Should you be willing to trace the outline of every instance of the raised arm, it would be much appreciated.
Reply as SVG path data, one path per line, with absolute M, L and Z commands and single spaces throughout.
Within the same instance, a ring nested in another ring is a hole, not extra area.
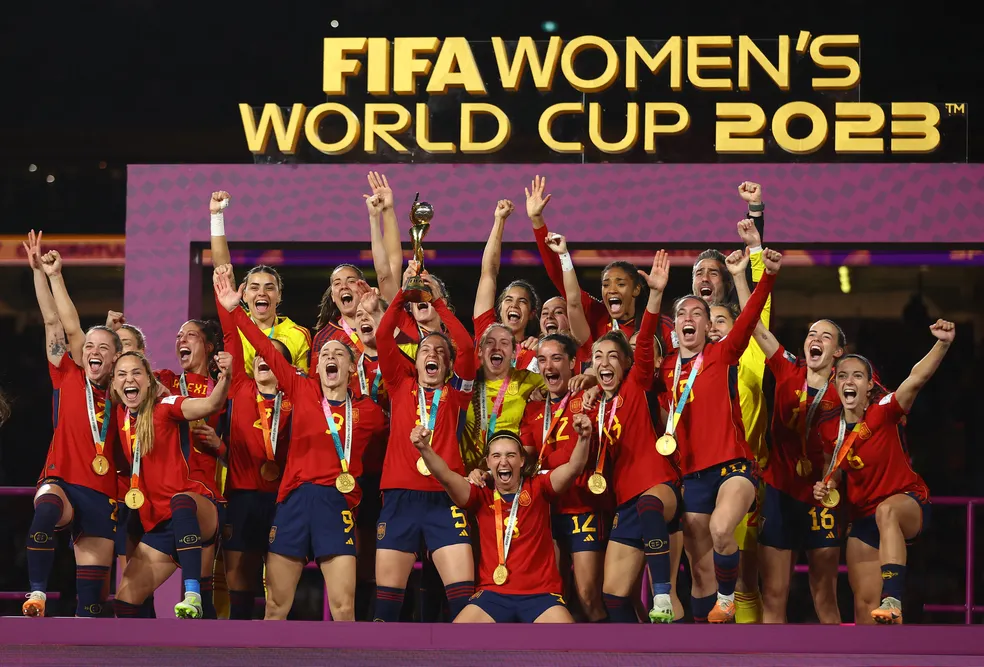
M 401 314 L 405 314 L 404 306 L 406 302 L 402 288 L 396 294 L 380 321 L 376 334 L 376 340 L 379 368 L 383 378 L 391 394 L 399 384 L 409 377 L 413 377 L 416 371 L 412 361 L 402 354 L 394 337 Z
M 565 463 L 558 466 L 552 471 L 549 478 L 554 492 L 559 495 L 567 491 L 583 470 L 587 462 L 592 432 L 592 420 L 583 413 L 578 413 L 573 416 L 572 425 L 578 437 L 569 460 Z
M 399 288 L 397 281 L 398 274 L 393 273 L 383 234 L 380 228 L 380 221 L 383 214 L 384 204 L 382 196 L 377 193 L 370 196 L 364 195 L 369 217 L 371 250 L 378 288 L 387 300 L 392 300 Z
M 475 348 L 473 339 L 464 326 L 448 308 L 444 299 L 436 299 L 432 304 L 440 318 L 457 350 L 454 366 L 454 374 L 463 381 L 473 381 L 476 376 L 475 354 L 471 351 Z M 439 286 L 429 274 L 425 274 L 425 279 L 431 287 L 435 294 L 439 293 Z
M 64 355 L 67 350 L 64 330 L 61 324 L 46 274 L 42 267 L 40 250 L 42 233 L 39 231 L 36 235 L 31 229 L 27 242 L 23 243 L 32 272 L 36 296 L 43 320 L 45 331 L 45 348 L 48 361 L 54 366 L 59 366 Z
M 916 396 L 937 370 L 955 337 L 955 326 L 952 322 L 940 319 L 930 327 L 930 331 L 937 340 L 927 355 L 914 365 L 909 375 L 898 388 L 895 392 L 895 397 L 903 411 L 908 412 L 911 408 Z
M 181 409 L 184 420 L 193 421 L 206 418 L 221 411 L 224 407 L 228 396 L 231 380 L 230 366 L 237 362 L 241 365 L 242 362 L 233 360 L 231 355 L 221 351 L 216 357 L 220 371 L 217 381 L 211 394 L 204 398 L 193 398 L 184 400 L 181 404 Z
M 382 283 L 377 279 L 378 285 L 385 299 L 391 300 L 400 287 L 396 281 L 402 272 L 403 255 L 400 232 L 394 205 L 394 195 L 386 176 L 377 172 L 369 172 L 368 181 L 374 195 L 378 195 L 382 202 L 382 246 L 388 258 L 389 266 L 389 274 L 395 283 L 384 292 Z M 378 275 L 379 267 L 375 267 Z
M 477 317 L 494 308 L 495 302 L 496 282 L 500 268 L 502 240 L 505 222 L 514 209 L 513 203 L 508 200 L 499 200 L 494 215 L 494 223 L 483 254 L 481 273 L 478 284 L 473 312 L 473 317 Z M 480 336 L 480 331 L 475 333 Z
M 766 249 L 762 252 L 765 265 L 765 274 L 756 287 L 745 307 L 738 316 L 731 331 L 718 345 L 722 346 L 727 363 L 736 364 L 747 347 L 766 301 L 771 292 L 777 274 L 781 265 L 781 254 L 774 250 Z
M 237 363 L 233 364 L 231 371 L 231 383 L 236 385 L 249 379 L 244 364 L 244 352 L 241 338 L 233 315 L 225 307 L 220 300 L 218 290 L 215 290 L 215 300 L 218 317 L 223 334 L 223 349 L 230 354 Z M 230 288 L 234 279 L 231 265 L 218 265 L 214 271 L 228 272 L 230 276 Z
M 213 266 L 231 265 L 231 255 L 227 241 L 224 226 L 224 210 L 229 206 L 231 199 L 229 193 L 225 191 L 218 191 L 212 193 L 209 203 L 211 236 L 210 241 L 211 258 Z
M 663 250 L 659 250 L 654 257 L 652 268 L 649 274 L 639 269 L 639 274 L 649 287 L 649 294 L 646 310 L 643 315 L 637 340 L 634 363 L 630 373 L 633 379 L 647 390 L 651 388 L 655 372 L 655 338 L 660 322 L 661 301 L 668 281 L 670 264 L 668 254 Z
M 82 330 L 78 313 L 68 293 L 62 274 L 62 261 L 60 255 L 57 251 L 52 250 L 41 257 L 41 266 L 49 281 L 56 311 L 68 342 L 68 351 L 77 365 L 82 366 L 82 352 L 86 336 Z
M 451 470 L 447 463 L 433 449 L 430 444 L 431 432 L 422 425 L 418 424 L 413 429 L 410 434 L 411 441 L 420 453 L 428 469 L 436 480 L 440 483 L 448 494 L 453 504 L 458 507 L 466 507 L 471 494 L 471 485 L 466 478 Z
M 571 333 L 580 346 L 591 340 L 592 332 L 582 300 L 582 291 L 571 259 L 568 250 L 566 238 L 559 234 L 549 234 L 545 240 L 545 245 L 558 260 L 562 269 L 563 292 L 566 300 L 568 316 L 571 328 Z

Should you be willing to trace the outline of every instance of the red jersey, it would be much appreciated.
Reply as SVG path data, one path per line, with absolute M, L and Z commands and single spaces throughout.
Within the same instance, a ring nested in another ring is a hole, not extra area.
M 736 320 L 730 333 L 719 341 L 705 343 L 702 354 L 702 365 L 696 377 L 675 431 L 684 475 L 704 470 L 721 463 L 737 459 L 755 460 L 745 438 L 736 377 L 732 379 L 729 369 L 737 364 L 747 346 L 775 280 L 775 275 L 765 274 L 757 285 L 745 307 Z M 679 378 L 674 378 L 675 366 L 680 350 L 674 350 L 665 356 L 662 367 L 666 387 L 671 388 L 676 384 L 676 398 L 681 395 L 697 357 L 683 360 Z M 637 350 L 641 341 L 637 340 Z
M 476 516 L 480 543 L 479 555 L 478 589 L 497 593 L 517 595 L 562 594 L 562 585 L 554 551 L 550 515 L 550 501 L 556 497 L 548 474 L 537 474 L 530 480 L 523 480 L 520 492 L 511 496 L 502 496 L 501 515 L 505 526 L 517 496 L 519 504 L 509 553 L 506 559 L 509 576 L 503 586 L 496 585 L 493 580 L 493 573 L 498 564 L 496 514 L 494 508 L 494 489 L 489 487 L 481 488 L 472 484 L 466 508 Z
M 290 452 L 278 494 L 278 502 L 284 501 L 290 493 L 304 483 L 332 486 L 341 472 L 341 464 L 322 404 L 323 395 L 320 378 L 303 376 L 278 353 L 269 340 L 241 309 L 236 309 L 235 323 L 260 355 L 269 363 L 286 398 L 293 402 Z M 356 479 L 362 475 L 362 456 L 374 439 L 385 437 L 387 430 L 386 419 L 380 408 L 367 398 L 355 397 L 352 401 L 352 435 L 349 471 Z M 345 404 L 336 405 L 330 404 L 330 408 L 344 446 L 345 429 Z M 345 496 L 350 508 L 357 506 L 361 499 L 361 490 L 358 486 Z
M 100 492 L 113 499 L 117 498 L 117 468 L 114 454 L 118 445 L 113 410 L 106 414 L 106 390 L 92 385 L 95 421 L 100 437 L 105 430 L 106 435 L 103 453 L 110 465 L 106 475 L 97 475 L 92 467 L 92 461 L 98 455 L 88 415 L 85 371 L 66 353 L 62 357 L 58 366 L 47 363 L 53 388 L 52 417 L 54 430 L 44 467 L 39 477 L 39 484 L 46 478 L 56 478 Z
M 813 418 L 804 440 L 805 421 L 818 391 L 810 387 L 804 400 L 803 387 L 807 377 L 807 369 L 804 361 L 800 360 L 780 346 L 774 355 L 766 361 L 775 378 L 775 393 L 772 424 L 772 439 L 768 465 L 764 473 L 764 480 L 775 488 L 805 503 L 819 505 L 813 495 L 813 485 L 822 478 L 824 471 L 824 452 L 817 430 L 821 415 L 840 407 L 840 401 L 834 385 L 830 381 L 814 410 Z M 812 474 L 801 478 L 796 471 L 797 462 L 803 457 L 804 447 L 807 457 L 812 465 Z
M 474 330 L 476 347 L 476 368 L 481 366 L 481 351 L 477 349 L 478 343 L 481 337 L 490 326 L 497 322 L 495 311 L 493 309 L 489 309 L 473 319 Z M 532 350 L 521 347 L 522 340 L 515 345 L 515 362 L 514 367 L 519 369 L 526 370 L 538 371 L 536 360 L 537 353 L 535 349 Z
M 562 400 L 552 399 L 551 404 L 550 435 L 543 453 L 542 469 L 551 470 L 569 461 L 578 437 L 572 425 L 574 415 L 584 413 L 594 422 L 596 411 L 587 412 L 583 406 L 583 392 L 570 396 L 560 415 L 556 414 Z M 611 507 L 611 499 L 608 494 L 595 495 L 588 490 L 587 481 L 594 471 L 597 460 L 598 441 L 595 433 L 592 439 L 587 462 L 584 470 L 567 491 L 558 497 L 554 505 L 559 514 L 578 514 L 603 510 Z M 535 456 L 539 456 L 543 443 L 547 404 L 544 400 L 527 403 L 520 427 L 520 437 L 524 446 L 533 450 Z
M 358 358 L 362 370 L 361 374 L 357 372 L 353 377 L 353 385 L 351 390 L 354 395 L 368 398 L 378 405 L 388 417 L 390 410 L 390 403 L 389 394 L 385 384 L 382 380 L 382 373 L 379 367 L 378 356 L 370 356 L 367 352 Z M 372 442 L 363 457 L 363 469 L 364 475 L 377 477 L 381 475 L 386 448 L 386 439 L 382 438 Z
M 905 443 L 904 430 L 905 412 L 899 404 L 893 392 L 881 398 L 877 404 L 870 404 L 865 411 L 860 431 L 841 466 L 845 473 L 847 496 L 853 518 L 867 517 L 874 514 L 878 505 L 893 495 L 911 493 L 924 502 L 929 502 L 929 490 L 923 479 L 912 469 Z M 840 421 L 839 416 L 821 421 L 819 429 L 821 439 L 828 452 L 833 452 L 836 445 Z M 856 425 L 846 424 L 845 443 Z
M 312 374 L 314 374 L 320 352 L 325 343 L 331 340 L 339 341 L 352 349 L 358 359 L 364 348 L 355 329 L 349 334 L 344 328 L 343 320 L 339 319 L 328 323 L 315 334 L 310 351 L 309 364 Z
M 680 476 L 675 466 L 679 457 L 677 452 L 670 458 L 659 454 L 655 447 L 657 436 L 652 417 L 647 392 L 652 384 L 655 367 L 654 335 L 660 317 L 646 311 L 642 320 L 632 367 L 613 398 L 606 401 L 605 414 L 599 414 L 607 433 L 611 457 L 614 463 L 611 478 L 617 505 L 621 505 L 659 484 L 679 480 Z M 615 417 L 609 430 L 613 401 Z M 597 419 L 594 427 L 599 431 Z
M 265 481 L 260 474 L 260 469 L 267 460 L 263 421 L 264 415 L 271 430 L 275 404 L 275 396 L 261 396 L 254 379 L 247 375 L 244 364 L 240 363 L 243 358 L 242 340 L 232 315 L 221 305 L 217 308 L 223 332 L 224 348 L 237 362 L 232 364 L 232 375 L 226 411 L 229 471 L 226 486 L 227 490 L 254 490 L 274 493 L 278 491 L 282 477 L 272 481 Z M 289 398 L 282 398 L 274 459 L 282 472 L 285 468 L 289 452 L 291 418 L 293 411 L 293 404 Z
M 170 500 L 179 493 L 193 493 L 215 498 L 205 484 L 190 478 L 190 469 L 182 449 L 179 426 L 187 423 L 180 408 L 186 398 L 171 394 L 153 405 L 154 437 L 153 447 L 149 453 L 142 451 L 138 488 L 144 493 L 145 501 L 139 512 L 140 519 L 145 531 L 150 531 L 161 522 L 171 518 Z M 125 406 L 120 405 L 116 408 L 123 453 L 132 467 L 133 460 L 133 445 L 136 438 L 136 419 L 131 417 Z
M 380 489 L 403 489 L 425 491 L 443 491 L 443 487 L 432 476 L 419 474 L 416 461 L 421 456 L 408 437 L 416 424 L 427 423 L 436 391 L 425 390 L 425 407 L 429 414 L 420 414 L 419 389 L 415 364 L 400 351 L 394 338 L 394 332 L 405 302 L 404 292 L 400 290 L 383 317 L 376 332 L 380 368 L 390 393 L 391 407 L 391 426 L 380 485 Z M 463 425 L 471 398 L 475 374 L 473 342 L 467 331 L 448 309 L 443 299 L 432 302 L 446 327 L 456 350 L 454 376 L 442 388 L 431 441 L 432 448 L 457 474 L 465 474 L 459 446 L 459 426 Z

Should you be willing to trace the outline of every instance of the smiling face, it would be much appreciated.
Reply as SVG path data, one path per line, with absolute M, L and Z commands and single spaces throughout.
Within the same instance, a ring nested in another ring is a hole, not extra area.
M 514 355 L 515 347 L 512 334 L 508 329 L 501 326 L 493 326 L 486 332 L 481 341 L 480 353 L 483 367 L 487 379 L 498 379 L 505 376 L 509 372 Z
M 260 355 L 256 354 L 253 359 L 252 376 L 259 385 L 276 384 L 277 380 L 273 372 L 269 363 Z M 280 354 L 289 360 L 290 354 L 286 346 L 279 340 L 274 339 L 270 341 L 277 349 Z
M 356 285 L 362 278 L 354 268 L 349 266 L 342 266 L 335 270 L 331 278 L 331 294 L 333 302 L 344 317 L 354 317 L 358 304 L 356 293 Z
M 113 363 L 118 353 L 114 336 L 108 331 L 100 329 L 94 329 L 87 333 L 83 347 L 82 358 L 85 373 L 89 380 L 97 385 L 104 386 L 112 372 Z
M 858 411 L 863 410 L 867 405 L 868 395 L 874 386 L 866 365 L 860 360 L 856 358 L 848 358 L 837 364 L 835 375 L 835 381 L 838 394 L 843 405 L 847 410 Z
M 608 310 L 610 316 L 615 319 L 623 319 L 627 317 L 633 312 L 632 305 L 641 288 L 637 284 L 635 278 L 621 267 L 612 267 L 602 274 L 602 296 L 604 304 Z
M 121 342 L 123 352 L 134 351 L 143 352 L 138 336 L 131 330 L 122 326 L 117 332 Z
M 422 386 L 428 388 L 437 388 L 444 384 L 451 368 L 451 355 L 447 340 L 441 335 L 432 334 L 425 337 L 418 347 L 415 363 L 418 376 L 418 383 Z
M 833 323 L 826 320 L 820 320 L 811 326 L 804 343 L 804 353 L 808 369 L 816 372 L 829 370 L 838 358 L 843 355 L 843 349 L 839 343 L 840 333 Z
M 725 267 L 716 259 L 707 258 L 702 260 L 696 265 L 693 275 L 693 292 L 709 304 L 716 301 L 724 301 L 726 284 L 724 279 Z
M 597 370 L 598 383 L 602 390 L 609 394 L 617 390 L 623 379 L 628 365 L 628 360 L 624 355 L 623 350 L 612 340 L 602 340 L 594 344 L 592 357 L 593 367 Z
M 574 360 L 569 357 L 564 347 L 560 342 L 553 340 L 542 341 L 539 346 L 537 360 L 541 375 L 550 394 L 556 398 L 567 393 L 569 382 L 573 374 Z
M 356 328 L 359 338 L 363 345 L 371 349 L 376 349 L 376 340 L 375 331 L 376 325 L 371 315 L 361 305 L 357 308 L 355 317 L 356 321 Z
M 706 340 L 707 332 L 709 327 L 707 307 L 705 303 L 695 297 L 685 298 L 678 304 L 675 314 L 675 331 L 681 346 L 691 350 L 701 348 Z
M 349 348 L 339 341 L 329 340 L 322 348 L 319 354 L 317 371 L 324 390 L 336 390 L 349 384 L 354 368 L 352 361 L 352 354 Z
M 514 337 L 522 339 L 530 318 L 532 305 L 529 291 L 521 286 L 516 285 L 511 287 L 505 292 L 500 301 L 499 310 L 500 321 L 505 324 L 512 330 Z
M 136 410 L 147 396 L 150 389 L 151 379 L 142 360 L 135 355 L 125 355 L 118 360 L 113 371 L 113 388 L 116 394 L 128 409 Z
M 261 320 L 265 320 L 272 316 L 275 317 L 277 308 L 281 300 L 281 291 L 277 277 L 269 273 L 259 271 L 248 275 L 246 282 L 246 286 L 243 297 L 251 314 Z
M 567 312 L 566 301 L 563 297 L 553 297 L 545 302 L 541 310 L 539 322 L 541 330 L 545 335 L 560 333 L 565 333 L 570 331 L 570 324 Z
M 514 493 L 518 490 L 521 474 L 525 461 L 525 453 L 520 445 L 514 439 L 501 437 L 491 441 L 488 446 L 488 454 L 486 458 L 487 466 L 492 473 L 496 489 L 501 493 Z
M 708 330 L 708 338 L 712 341 L 716 342 L 728 335 L 734 326 L 734 322 L 731 311 L 727 308 L 723 306 L 712 306 L 710 310 L 711 312 L 710 326 Z
M 204 333 L 197 323 L 189 321 L 182 326 L 177 335 L 176 342 L 176 350 L 182 370 L 188 372 L 197 372 L 203 374 L 207 372 L 207 362 L 211 352 Z

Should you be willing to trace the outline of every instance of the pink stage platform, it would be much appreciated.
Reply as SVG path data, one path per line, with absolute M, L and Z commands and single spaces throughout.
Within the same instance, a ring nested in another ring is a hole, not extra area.
M 984 628 L 980 626 L 924 626 L 868 627 L 803 625 L 777 626 L 644 626 L 604 625 L 536 626 L 528 625 L 476 626 L 307 622 L 39 619 L 0 618 L 0 665 L 130 667 L 176 665 L 187 667 L 341 665 L 356 667 L 371 665 L 412 666 L 563 666 L 716 665 L 721 667 L 769 665 L 976 666 L 984 665 Z

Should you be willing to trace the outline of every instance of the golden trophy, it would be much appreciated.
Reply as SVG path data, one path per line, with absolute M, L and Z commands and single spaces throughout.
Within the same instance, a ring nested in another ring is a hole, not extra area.
M 421 276 L 424 269 L 424 256 L 422 242 L 429 230 L 431 220 L 434 214 L 433 206 L 426 202 L 419 202 L 419 192 L 417 192 L 410 214 L 411 225 L 410 232 L 414 256 L 417 266 L 415 275 L 410 276 L 404 288 L 405 297 L 409 302 L 419 303 L 432 301 L 434 297 L 430 287 Z

